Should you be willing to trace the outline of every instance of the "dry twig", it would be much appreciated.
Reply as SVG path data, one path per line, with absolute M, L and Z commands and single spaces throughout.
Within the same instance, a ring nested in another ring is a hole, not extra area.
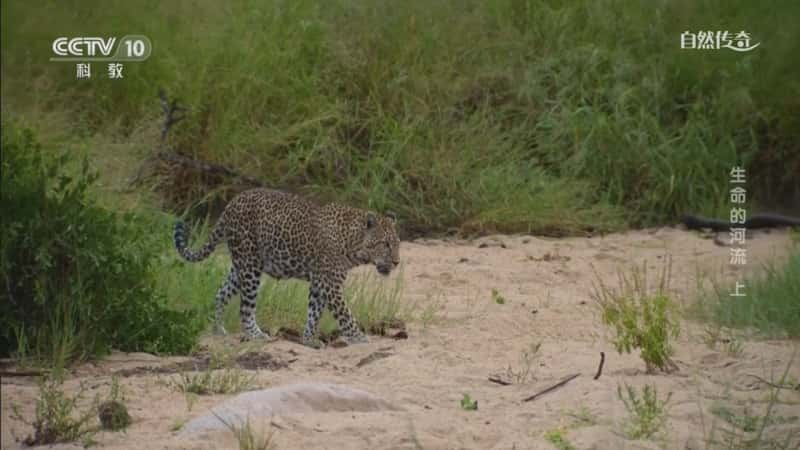
M 565 385 L 570 381 L 578 377 L 581 374 L 577 373 L 566 377 L 557 383 L 522 400 L 524 402 L 532 401 L 541 396 L 545 394 L 553 391 Z

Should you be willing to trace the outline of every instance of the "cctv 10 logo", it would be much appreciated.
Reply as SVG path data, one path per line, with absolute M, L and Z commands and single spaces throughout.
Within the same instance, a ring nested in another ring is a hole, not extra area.
M 52 50 L 55 56 L 51 57 L 50 61 L 144 61 L 149 57 L 152 51 L 151 41 L 145 35 L 127 35 L 118 40 L 116 37 L 60 37 L 55 39 L 52 44 Z

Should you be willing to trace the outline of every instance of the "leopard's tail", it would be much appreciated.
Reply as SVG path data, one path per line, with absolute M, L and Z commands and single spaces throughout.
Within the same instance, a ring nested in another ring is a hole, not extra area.
M 225 225 L 222 218 L 215 226 L 211 233 L 207 242 L 197 251 L 193 251 L 187 247 L 188 232 L 186 226 L 183 222 L 179 221 L 175 224 L 173 237 L 176 249 L 181 256 L 186 260 L 190 262 L 196 262 L 204 260 L 213 252 L 218 244 L 225 239 Z

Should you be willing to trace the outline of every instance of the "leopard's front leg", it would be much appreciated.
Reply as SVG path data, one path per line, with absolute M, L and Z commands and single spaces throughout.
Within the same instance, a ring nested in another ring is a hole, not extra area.
M 312 277 L 310 292 L 308 317 L 304 333 L 304 344 L 312 346 L 318 343 L 316 337 L 319 321 L 323 308 L 328 307 L 337 322 L 340 331 L 345 341 L 349 344 L 363 343 L 368 342 L 367 337 L 359 328 L 343 298 L 343 286 L 346 274 L 333 274 L 324 276 Z

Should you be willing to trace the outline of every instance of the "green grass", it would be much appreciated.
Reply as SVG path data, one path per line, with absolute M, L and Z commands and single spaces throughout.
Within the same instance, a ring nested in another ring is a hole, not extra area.
M 460 404 L 462 409 L 468 411 L 473 411 L 478 410 L 478 401 L 474 399 L 467 393 L 463 393 L 462 400 L 461 398 Z
M 749 192 L 766 201 L 784 198 L 794 190 L 800 166 L 800 84 L 795 80 L 800 4 L 785 0 L 768 7 L 743 0 L 724 2 L 605 0 L 597 2 L 518 0 L 411 2 L 238 0 L 221 5 L 210 0 L 166 2 L 89 1 L 77 6 L 51 1 L 44 6 L 13 0 L 2 3 L 2 109 L 59 140 L 97 143 L 90 151 L 115 175 L 132 175 L 136 165 L 123 158 L 127 173 L 111 154 L 123 144 L 143 156 L 158 146 L 155 132 L 160 114 L 155 89 L 161 85 L 191 108 L 186 119 L 172 130 L 170 145 L 189 156 L 233 166 L 274 186 L 364 207 L 397 211 L 405 233 L 518 231 L 551 234 L 571 234 L 673 220 L 684 211 L 724 214 L 729 166 L 740 162 L 748 167 Z M 140 32 L 151 38 L 155 49 L 148 62 L 125 64 L 125 80 L 107 80 L 100 65 L 94 65 L 95 79 L 78 84 L 74 65 L 48 62 L 53 36 L 81 36 L 89 31 L 101 36 Z M 231 181 L 173 168 L 147 183 L 178 211 L 193 203 L 229 198 L 236 189 Z M 685 30 L 747 30 L 763 45 L 751 53 L 680 51 L 679 36 Z
M 344 298 L 358 324 L 369 333 L 374 334 L 386 325 L 399 321 L 408 321 L 416 318 L 416 304 L 403 304 L 401 297 L 402 288 L 400 275 L 393 275 L 392 279 L 383 279 L 371 274 L 351 274 L 345 286 Z M 275 335 L 280 329 L 292 331 L 301 335 L 307 318 L 308 298 L 308 283 L 294 280 L 275 281 L 264 275 L 257 305 L 257 320 L 261 328 Z M 239 329 L 239 311 L 237 301 L 233 299 L 225 311 L 225 326 L 228 331 Z M 327 337 L 339 328 L 329 311 L 325 310 L 320 323 L 320 332 Z M 198 300 L 213 303 L 214 289 L 209 293 L 199 295 Z
M 792 366 L 795 362 L 798 352 L 796 347 L 781 374 L 769 374 L 769 390 L 766 401 L 756 402 L 751 401 L 733 406 L 727 401 L 715 401 L 711 406 L 709 411 L 712 417 L 710 427 L 706 430 L 704 413 L 700 418 L 704 431 L 705 449 L 729 450 L 794 449 L 800 445 L 800 433 L 794 424 L 798 422 L 798 416 L 793 414 L 786 416 L 777 414 L 776 410 L 779 404 L 790 405 L 794 403 L 790 396 L 784 395 L 792 385 L 789 375 Z M 759 403 L 766 403 L 761 410 Z
M 197 373 L 181 373 L 168 384 L 180 392 L 187 394 L 207 395 L 224 394 L 234 394 L 258 388 L 255 384 L 255 374 L 249 374 L 240 369 L 234 368 L 221 368 L 209 367 L 208 369 Z
M 710 411 L 713 415 L 731 425 L 745 432 L 754 432 L 758 430 L 763 421 L 767 421 L 766 425 L 793 423 L 798 421 L 798 416 L 776 416 L 766 417 L 755 415 L 746 407 L 739 413 L 727 406 L 717 403 L 711 407 Z
M 257 431 L 251 422 L 249 415 L 242 424 L 227 421 L 223 419 L 215 415 L 235 437 L 238 445 L 239 450 L 267 450 L 272 448 L 272 441 L 275 431 L 270 428 L 268 431 Z
M 544 438 L 549 442 L 558 450 L 576 450 L 576 447 L 569 442 L 566 437 L 566 431 L 561 429 L 554 429 L 545 433 Z
M 655 384 L 651 385 L 644 385 L 640 394 L 634 386 L 625 384 L 625 391 L 619 384 L 617 390 L 618 398 L 623 402 L 628 413 L 628 418 L 624 428 L 626 435 L 632 439 L 651 438 L 666 426 L 669 403 L 672 393 L 668 393 L 664 399 L 659 399 Z
M 786 337 L 795 338 L 800 336 L 800 305 L 797 301 L 800 296 L 800 248 L 795 247 L 784 266 L 771 262 L 767 264 L 763 273 L 741 281 L 745 284 L 744 297 L 734 297 L 729 294 L 734 291 L 732 286 L 717 284 L 713 290 L 703 292 L 698 303 L 698 308 L 701 318 L 711 321 L 721 326 L 754 330 L 765 337 Z

